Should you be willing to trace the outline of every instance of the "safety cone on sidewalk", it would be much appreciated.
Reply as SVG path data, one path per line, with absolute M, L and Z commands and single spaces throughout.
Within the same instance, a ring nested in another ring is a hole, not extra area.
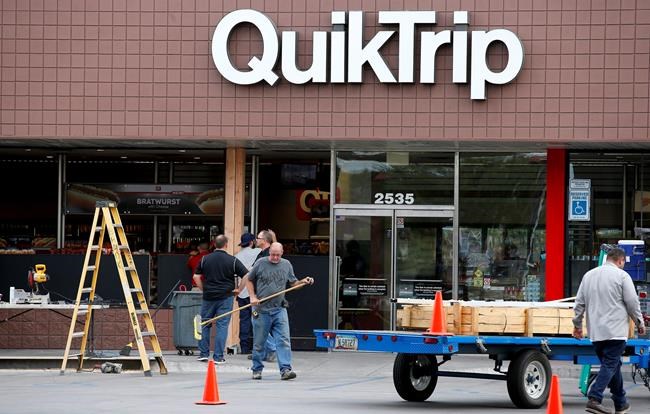
M 559 382 L 559 379 L 557 375 L 552 375 L 551 386 L 548 401 L 547 410 L 547 414 L 563 414 L 563 407 L 561 398 L 561 394 Z
M 448 336 L 453 334 L 447 333 L 446 320 L 441 291 L 437 291 L 435 297 L 431 321 L 429 329 L 424 333 L 427 335 Z
M 202 401 L 197 402 L 194 404 L 207 405 L 221 405 L 227 402 L 219 400 L 219 395 L 217 381 L 217 377 L 214 363 L 211 359 L 208 363 L 205 385 L 204 390 L 203 397 Z

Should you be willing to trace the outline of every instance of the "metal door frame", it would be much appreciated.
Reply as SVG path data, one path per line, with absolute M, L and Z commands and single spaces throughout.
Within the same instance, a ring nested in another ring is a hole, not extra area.
M 336 249 L 337 232 L 336 218 L 340 216 L 363 217 L 391 217 L 391 256 L 389 274 L 389 300 L 394 297 L 397 288 L 396 271 L 396 258 L 397 240 L 394 236 L 397 224 L 397 218 L 408 217 L 433 218 L 452 218 L 452 241 L 453 245 L 452 254 L 452 286 L 453 298 L 456 299 L 458 294 L 458 219 L 454 205 L 386 205 L 364 204 L 334 204 L 332 212 L 330 246 L 330 289 L 333 306 L 330 307 L 332 313 L 330 329 L 336 329 L 337 325 L 339 297 L 339 279 L 340 261 Z M 395 331 L 396 306 L 393 302 L 390 308 L 390 329 Z

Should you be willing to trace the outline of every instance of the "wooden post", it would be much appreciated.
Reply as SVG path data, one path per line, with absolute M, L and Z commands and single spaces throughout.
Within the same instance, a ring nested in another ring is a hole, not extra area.
M 235 254 L 239 249 L 238 243 L 244 228 L 245 188 L 246 149 L 242 148 L 226 148 L 226 159 L 225 172 L 226 176 L 225 185 L 224 222 L 224 234 L 229 238 L 228 249 L 228 253 Z M 239 313 L 234 313 L 231 318 L 226 346 L 229 347 L 239 344 Z M 233 309 L 237 307 L 236 302 L 236 298 L 234 303 Z
M 228 148 L 226 151 L 226 170 L 224 214 L 224 233 L 230 241 L 228 251 L 231 254 L 235 254 L 239 249 L 237 245 L 244 228 L 245 188 L 245 171 L 246 151 L 242 148 Z

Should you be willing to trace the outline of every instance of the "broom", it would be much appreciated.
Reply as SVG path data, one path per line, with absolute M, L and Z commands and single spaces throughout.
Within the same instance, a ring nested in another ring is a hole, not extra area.
M 201 340 L 202 335 L 201 331 L 203 326 L 211 323 L 217 320 L 230 315 L 234 313 L 252 306 L 252 304 L 250 303 L 246 305 L 222 314 L 207 320 L 203 321 L 200 314 L 195 315 L 193 322 L 194 326 L 194 336 L 196 340 Z M 299 289 L 306 285 L 306 283 L 300 283 L 296 285 L 281 291 L 275 293 L 264 298 L 259 299 L 259 304 L 270 299 L 291 291 Z

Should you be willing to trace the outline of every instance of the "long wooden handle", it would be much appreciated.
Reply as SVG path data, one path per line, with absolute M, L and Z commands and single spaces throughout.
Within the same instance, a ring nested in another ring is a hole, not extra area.
M 243 306 L 212 318 L 205 321 L 201 322 L 201 325 L 205 325 L 215 321 L 224 317 L 240 311 L 249 307 L 254 306 L 250 303 Z M 259 300 L 259 304 L 270 299 L 278 296 L 285 293 L 301 288 L 307 284 L 305 283 L 300 283 L 296 285 L 281 291 L 275 293 Z

